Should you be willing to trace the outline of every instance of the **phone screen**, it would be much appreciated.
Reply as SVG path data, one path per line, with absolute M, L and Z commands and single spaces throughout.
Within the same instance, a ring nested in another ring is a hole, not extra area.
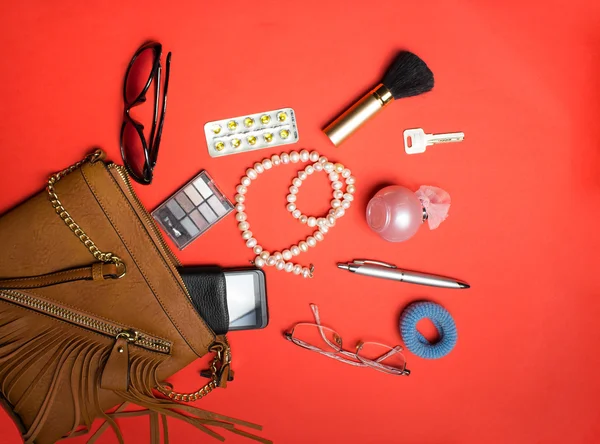
M 245 271 L 225 272 L 227 292 L 227 302 L 230 322 L 229 323 L 230 330 L 241 330 L 259 328 L 263 328 L 266 324 L 266 303 L 264 291 L 264 275 L 254 270 Z

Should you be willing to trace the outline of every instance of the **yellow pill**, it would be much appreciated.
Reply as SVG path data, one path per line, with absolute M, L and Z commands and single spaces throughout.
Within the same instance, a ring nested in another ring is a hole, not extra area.
M 241 140 L 237 138 L 233 138 L 235 139 L 232 139 L 231 144 L 233 147 L 234 148 L 238 148 L 241 144 Z
M 267 124 L 269 123 L 271 119 L 269 115 L 262 115 L 260 118 L 261 122 L 266 125 Z
M 279 134 L 282 139 L 287 139 L 289 137 L 290 133 L 288 130 L 284 129 L 280 131 Z
M 254 136 L 248 136 L 247 139 L 248 144 L 251 145 L 255 145 L 257 141 L 256 137 Z
M 273 134 L 271 133 L 265 133 L 264 136 L 264 140 L 267 142 L 271 142 L 273 139 Z
M 277 117 L 280 122 L 284 122 L 287 118 L 287 114 L 284 112 L 279 112 L 277 115 Z
M 225 148 L 225 144 L 221 141 L 218 142 L 214 145 L 216 146 L 214 146 L 217 151 L 221 151 Z
M 228 129 L 232 131 L 236 129 L 238 125 L 237 122 L 232 120 L 233 121 L 228 122 L 227 127 L 228 125 Z
M 219 134 L 221 131 L 221 126 L 217 124 L 212 127 L 212 132 L 215 134 Z
M 254 119 L 248 117 L 244 119 L 244 123 L 245 127 L 249 128 L 253 126 L 254 122 Z

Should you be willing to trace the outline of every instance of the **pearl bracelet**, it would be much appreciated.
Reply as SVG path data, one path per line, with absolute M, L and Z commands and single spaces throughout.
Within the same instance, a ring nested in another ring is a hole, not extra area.
M 351 171 L 339 163 L 333 163 L 315 151 L 302 150 L 299 153 L 295 151 L 274 155 L 269 159 L 265 159 L 261 162 L 248 169 L 240 184 L 236 188 L 236 219 L 247 247 L 252 249 L 256 256 L 253 262 L 256 267 L 272 266 L 276 269 L 303 276 L 305 278 L 313 277 L 314 266 L 307 267 L 291 262 L 292 257 L 297 256 L 317 246 L 317 243 L 323 241 L 326 233 L 335 226 L 337 219 L 341 218 L 350 207 L 354 198 L 355 188 L 355 178 L 351 175 Z M 317 228 L 312 235 L 283 251 L 271 253 L 263 249 L 251 232 L 245 209 L 246 194 L 249 186 L 261 174 L 275 166 L 300 162 L 313 162 L 300 171 L 292 181 L 287 198 L 287 210 L 291 213 L 292 217 L 312 228 Z M 333 198 L 330 209 L 327 214 L 321 217 L 304 215 L 296 206 L 297 195 L 304 180 L 314 173 L 322 171 L 327 173 L 333 189 Z

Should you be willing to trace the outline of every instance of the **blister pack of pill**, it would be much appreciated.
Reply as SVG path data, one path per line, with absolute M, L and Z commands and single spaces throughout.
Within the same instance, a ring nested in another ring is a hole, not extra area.
M 299 138 L 295 113 L 292 108 L 282 108 L 276 110 L 241 116 L 206 123 L 204 129 L 210 157 L 218 157 L 280 146 L 298 142 Z

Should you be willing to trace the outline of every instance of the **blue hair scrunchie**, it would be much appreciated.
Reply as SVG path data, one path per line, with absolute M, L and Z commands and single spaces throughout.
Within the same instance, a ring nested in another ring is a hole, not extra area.
M 448 311 L 440 305 L 432 302 L 416 302 L 409 305 L 403 312 L 401 316 L 400 323 L 401 336 L 405 344 L 409 351 L 418 356 L 427 359 L 438 359 L 447 355 L 454 347 L 457 341 L 457 330 L 454 320 Z M 439 341 L 432 344 L 417 330 L 417 323 L 424 318 L 431 320 L 437 330 L 440 337 Z

